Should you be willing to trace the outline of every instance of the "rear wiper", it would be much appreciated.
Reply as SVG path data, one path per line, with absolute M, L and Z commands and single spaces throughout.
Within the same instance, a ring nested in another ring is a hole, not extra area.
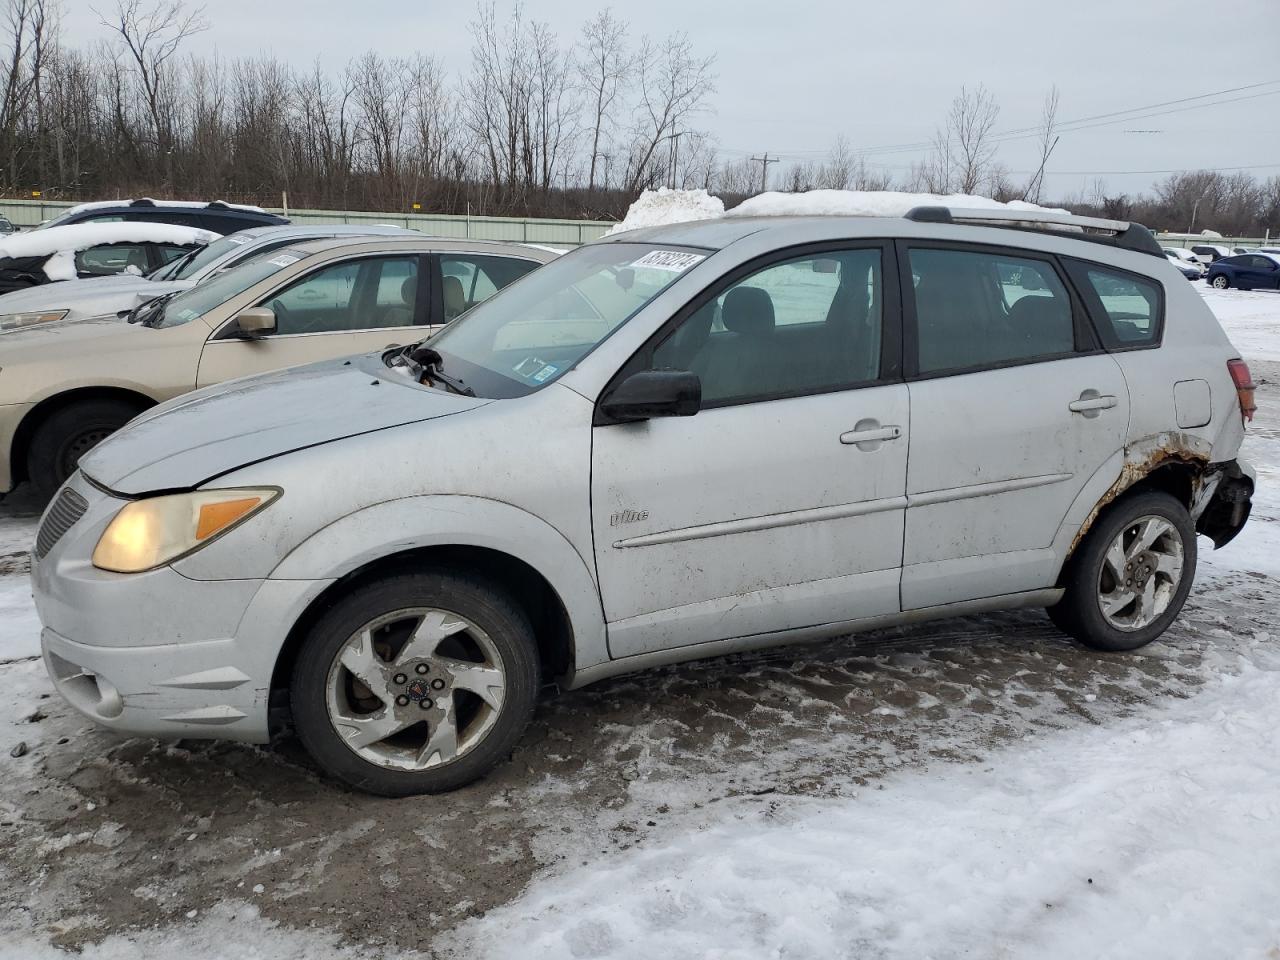
M 429 346 L 421 345 L 409 349 L 404 355 L 407 360 L 419 366 L 428 380 L 437 380 L 454 392 L 464 396 L 475 397 L 475 391 L 462 381 L 443 372 L 443 359 L 437 350 Z

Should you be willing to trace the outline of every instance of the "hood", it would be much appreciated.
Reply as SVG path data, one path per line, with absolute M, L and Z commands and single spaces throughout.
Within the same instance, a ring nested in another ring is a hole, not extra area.
M 128 496 L 156 491 L 192 488 L 233 469 L 304 448 L 378 430 L 463 412 L 490 402 L 419 386 L 389 372 L 377 354 L 311 365 L 228 382 L 176 398 L 150 410 L 93 449 L 79 464 L 85 474 L 101 485 Z
M 74 351 L 76 355 L 90 354 L 104 357 L 110 353 L 139 349 L 157 331 L 128 322 L 113 315 L 86 317 L 78 321 L 57 321 L 4 331 L 0 336 L 0 369 L 25 362 L 45 363 L 59 351 Z
M 193 284 L 190 280 L 166 281 L 151 281 L 141 277 L 117 275 L 108 277 L 63 281 L 39 285 L 0 296 L 0 314 L 37 311 L 68 310 L 68 316 L 60 322 L 110 314 L 132 309 L 140 303 L 172 291 L 185 289 Z

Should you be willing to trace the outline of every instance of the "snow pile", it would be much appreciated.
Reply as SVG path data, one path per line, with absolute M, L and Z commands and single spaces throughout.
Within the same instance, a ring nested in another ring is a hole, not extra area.
M 801 193 L 766 192 L 747 199 L 726 213 L 727 217 L 778 216 L 861 216 L 900 217 L 916 206 L 942 206 L 962 208 L 1030 210 L 1069 213 L 1061 208 L 1048 208 L 1022 201 L 1002 202 L 979 196 L 963 194 L 943 195 L 886 191 L 814 190 Z
M 637 200 L 631 204 L 624 219 L 609 230 L 606 236 L 640 228 L 717 218 L 723 216 L 725 212 L 723 203 L 719 198 L 709 195 L 706 190 L 676 190 L 663 187 L 655 191 L 646 189 Z
M 780 800 L 739 810 L 738 819 L 536 883 L 517 901 L 459 930 L 468 954 L 495 958 L 802 957 L 873 956 L 895 958 L 958 956 L 1019 958 L 1262 957 L 1280 938 L 1280 804 L 1280 753 L 1274 749 L 1275 705 L 1280 697 L 1280 656 L 1266 635 L 1255 636 L 1254 660 L 1194 696 L 1109 727 L 1078 729 L 1016 746 L 979 765 L 941 765 L 894 777 L 841 800 Z
M 65 210 L 58 216 L 64 216 L 92 210 L 123 206 L 133 203 L 134 199 L 119 199 L 81 203 Z M 158 200 L 147 197 L 142 199 L 156 206 L 196 208 L 204 208 L 208 206 L 208 201 L 192 201 Z M 258 206 L 229 203 L 225 201 L 219 201 L 223 206 L 233 209 L 258 213 L 266 213 L 264 209 Z

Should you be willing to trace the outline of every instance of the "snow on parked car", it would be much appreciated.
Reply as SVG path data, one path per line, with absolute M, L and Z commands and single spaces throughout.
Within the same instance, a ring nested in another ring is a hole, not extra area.
M 0 294 L 52 282 L 131 272 L 150 272 L 217 239 L 221 235 L 209 230 L 172 224 L 118 221 L 103 223 L 78 224 L 13 235 L 0 241 Z

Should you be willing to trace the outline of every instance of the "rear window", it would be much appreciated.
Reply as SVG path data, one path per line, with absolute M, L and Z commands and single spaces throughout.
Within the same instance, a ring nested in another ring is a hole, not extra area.
M 1162 329 L 1164 301 L 1162 288 L 1158 283 L 1135 275 L 1081 262 L 1067 262 L 1068 269 L 1083 295 L 1098 326 L 1098 332 L 1105 346 L 1112 348 L 1138 347 L 1158 344 Z

